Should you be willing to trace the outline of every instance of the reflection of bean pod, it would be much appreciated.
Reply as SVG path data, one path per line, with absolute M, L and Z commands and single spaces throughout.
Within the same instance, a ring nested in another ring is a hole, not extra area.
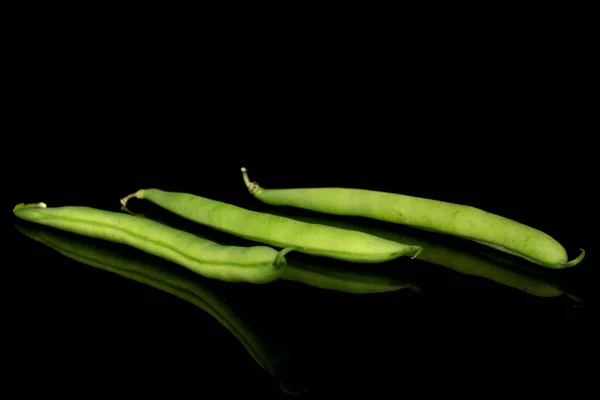
M 363 268 L 355 268 L 351 265 L 347 265 L 343 268 L 312 260 L 309 262 L 290 258 L 281 279 L 292 281 L 323 289 L 355 294 L 370 294 L 392 292 L 408 288 L 418 292 L 419 287 L 415 284 L 407 280 L 402 280 L 397 277 L 398 273 L 391 277 L 383 273 L 378 273 L 375 265 L 371 269 L 368 265 Z
M 559 282 L 541 271 L 536 271 L 524 262 L 511 262 L 501 257 L 493 257 L 466 251 L 451 247 L 442 243 L 443 236 L 439 242 L 427 237 L 435 235 L 404 228 L 401 233 L 397 230 L 389 230 L 341 220 L 339 218 L 323 216 L 305 216 L 293 215 L 290 211 L 286 212 L 277 209 L 268 212 L 305 221 L 330 225 L 345 229 L 351 229 L 363 231 L 390 240 L 396 240 L 409 244 L 421 246 L 425 249 L 418 259 L 468 275 L 478 276 L 532 295 L 542 297 L 555 297 L 563 294 L 564 292 Z
M 225 302 L 212 281 L 167 261 L 121 245 L 116 245 L 96 239 L 92 239 L 46 227 L 29 224 L 18 224 L 16 228 L 26 236 L 41 243 L 70 258 L 87 265 L 105 270 L 150 286 L 180 298 L 200 308 L 213 317 L 237 338 L 255 361 L 270 375 L 279 378 L 280 372 L 286 368 L 289 362 L 281 348 L 270 340 L 263 340 L 240 315 Z
M 328 214 L 364 217 L 387 222 L 395 223 L 455 236 L 475 241 L 501 251 L 515 255 L 542 266 L 558 269 L 575 266 L 583 260 L 586 252 L 582 249 L 578 257 L 570 261 L 564 247 L 548 234 L 518 222 L 474 207 L 412 196 L 368 190 L 347 188 L 309 188 L 287 189 L 266 189 L 249 180 L 245 168 L 242 168 L 243 178 L 250 193 L 263 202 L 271 205 L 295 207 Z
M 133 197 L 147 200 L 179 216 L 203 225 L 246 239 L 280 248 L 292 247 L 298 252 L 358 263 L 376 263 L 388 261 L 403 256 L 415 257 L 421 252 L 422 248 L 387 240 L 361 232 L 344 230 L 318 224 L 311 224 L 282 217 L 241 208 L 234 205 L 186 193 L 168 192 L 157 189 L 142 189 L 122 199 L 121 203 L 126 206 L 128 200 Z
M 234 282 L 265 283 L 278 279 L 282 273 L 286 261 L 284 255 L 292 249 L 285 249 L 279 252 L 272 248 L 265 246 L 242 247 L 238 246 L 223 246 L 190 233 L 167 226 L 148 219 L 140 218 L 126 214 L 78 206 L 70 206 L 47 208 L 44 203 L 26 205 L 20 204 L 15 207 L 14 212 L 17 217 L 32 222 L 87 236 L 124 244 L 174 262 L 208 278 Z

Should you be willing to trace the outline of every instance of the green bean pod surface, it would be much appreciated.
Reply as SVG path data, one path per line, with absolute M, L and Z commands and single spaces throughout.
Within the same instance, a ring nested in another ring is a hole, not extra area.
M 24 220 L 78 234 L 124 244 L 176 263 L 208 278 L 232 282 L 245 282 L 259 284 L 267 283 L 280 278 L 286 263 L 285 254 L 293 249 L 288 248 L 278 251 L 267 246 L 242 247 L 238 246 L 223 246 L 190 233 L 161 224 L 151 220 L 122 213 L 107 211 L 89 207 L 79 206 L 46 207 L 44 203 L 35 204 L 19 204 L 14 209 L 15 216 Z
M 219 287 L 214 285 L 215 282 L 198 275 L 176 264 L 129 247 L 116 247 L 111 243 L 43 226 L 19 223 L 15 226 L 21 233 L 69 258 L 86 265 L 104 270 L 158 289 L 195 305 L 213 317 L 235 337 L 255 361 L 268 373 L 275 378 L 280 379 L 280 373 L 291 361 L 279 344 L 263 339 L 248 318 L 241 315 L 224 300 L 224 293 L 219 292 Z M 279 382 L 283 388 L 285 382 Z
M 171 192 L 154 189 L 142 189 L 121 199 L 121 203 L 124 207 L 130 198 L 144 199 L 175 214 L 192 221 L 242 238 L 280 248 L 292 247 L 295 251 L 312 255 L 332 258 L 357 263 L 376 263 L 385 262 L 403 256 L 416 257 L 423 249 L 418 246 L 412 246 L 381 238 L 361 232 L 337 228 L 324 225 L 307 223 L 270 214 L 249 210 L 227 203 L 187 193 Z
M 362 217 L 423 229 L 475 241 L 500 251 L 520 257 L 538 265 L 555 269 L 569 268 L 578 264 L 585 258 L 585 252 L 582 248 L 579 256 L 569 262 L 565 248 L 556 240 L 546 233 L 511 219 L 471 206 L 406 195 L 362 189 L 330 187 L 326 188 L 264 189 L 256 182 L 251 182 L 244 167 L 242 169 L 243 178 L 249 192 L 256 198 L 269 205 L 294 207 L 327 214 Z

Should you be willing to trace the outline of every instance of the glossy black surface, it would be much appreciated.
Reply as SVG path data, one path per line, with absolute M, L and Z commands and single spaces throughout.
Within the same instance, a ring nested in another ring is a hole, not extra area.
M 11 210 L 16 203 L 44 201 L 50 206 L 85 205 L 120 212 L 119 198 L 144 186 L 185 191 L 261 210 L 265 208 L 246 193 L 238 168 L 245 166 L 264 187 L 348 186 L 418 195 L 477 206 L 540 228 L 562 241 L 572 258 L 582 246 L 588 253 L 580 267 L 551 274 L 584 302 L 579 308 L 568 298 L 539 298 L 490 281 L 421 262 L 408 264 L 423 290 L 361 295 L 322 290 L 284 280 L 260 287 L 213 283 L 243 319 L 268 342 L 291 353 L 286 380 L 310 387 L 304 397 L 419 398 L 474 397 L 580 398 L 594 396 L 598 355 L 597 152 L 592 140 L 597 130 L 597 74 L 590 25 L 579 16 L 571 19 L 562 7 L 554 17 L 546 6 L 528 14 L 520 9 L 496 25 L 488 18 L 502 13 L 478 13 L 477 27 L 443 14 L 451 26 L 421 23 L 376 36 L 352 19 L 360 34 L 329 28 L 336 36 L 318 33 L 309 42 L 304 28 L 300 47 L 277 29 L 259 37 L 237 23 L 213 27 L 201 20 L 202 35 L 181 34 L 182 20 L 173 31 L 157 18 L 130 18 L 123 31 L 112 18 L 124 19 L 121 9 L 94 25 L 89 17 L 98 13 L 63 13 L 63 20 L 31 10 L 5 15 L 12 26 L 5 42 L 2 121 L 2 194 L 6 237 L 3 242 L 2 385 L 6 397 L 142 397 L 219 399 L 229 395 L 283 397 L 278 386 L 228 330 L 200 308 L 152 287 L 73 261 L 17 231 Z M 265 25 L 246 17 L 262 33 Z
M 265 150 L 248 136 L 248 147 L 219 158 L 224 147 L 187 143 L 177 157 L 177 143 L 160 147 L 110 147 L 95 155 L 85 151 L 94 141 L 75 142 L 82 150 L 77 154 L 56 150 L 56 157 L 39 151 L 38 167 L 12 183 L 6 213 L 18 202 L 46 202 L 48 206 L 85 205 L 122 213 L 118 199 L 138 189 L 152 187 L 192 193 L 260 211 L 276 211 L 248 195 L 239 168 L 248 167 L 252 179 L 267 187 L 347 186 L 402 193 L 473 205 L 510 217 L 546 231 L 563 243 L 572 259 L 582 247 L 588 252 L 583 263 L 571 270 L 555 271 L 534 267 L 583 302 L 565 296 L 539 297 L 478 276 L 470 276 L 420 260 L 401 259 L 382 267 L 384 276 L 415 281 L 421 291 L 406 289 L 386 293 L 358 294 L 322 289 L 287 280 L 258 285 L 203 281 L 275 354 L 286 356 L 275 379 L 260 366 L 236 337 L 212 316 L 190 303 L 152 287 L 72 260 L 16 230 L 16 217 L 9 223 L 8 260 L 6 264 L 7 346 L 18 350 L 11 359 L 12 374 L 25 375 L 52 392 L 163 393 L 171 397 L 240 395 L 285 396 L 277 382 L 281 380 L 289 389 L 309 389 L 302 396 L 345 395 L 364 391 L 374 397 L 427 394 L 443 388 L 447 393 L 487 396 L 491 392 L 553 393 L 563 390 L 578 394 L 587 378 L 585 365 L 595 362 L 596 341 L 594 327 L 598 310 L 595 240 L 591 232 L 589 189 L 569 193 L 566 188 L 581 184 L 570 179 L 579 171 L 575 165 L 555 179 L 534 177 L 557 172 L 540 164 L 522 164 L 521 175 L 496 168 L 491 155 L 488 170 L 482 160 L 451 164 L 451 157 L 435 159 L 396 155 L 384 148 L 385 161 L 367 161 L 356 151 L 349 155 L 334 153 L 329 159 L 319 152 L 285 152 L 286 143 L 275 150 Z M 193 224 L 136 200 L 129 208 L 161 218 L 172 225 L 234 244 L 244 242 Z M 477 253 L 481 247 L 455 240 L 438 238 L 443 245 Z M 344 268 L 338 263 L 320 260 L 322 268 Z M 362 221 L 370 227 L 392 229 L 389 225 Z M 288 210 L 300 217 L 311 217 L 310 213 Z M 135 259 L 137 253 L 122 249 Z

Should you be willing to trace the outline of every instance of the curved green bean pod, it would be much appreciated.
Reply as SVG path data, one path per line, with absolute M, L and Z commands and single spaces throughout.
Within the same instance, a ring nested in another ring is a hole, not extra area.
M 475 241 L 501 251 L 518 256 L 541 266 L 557 269 L 572 267 L 580 263 L 585 258 L 585 252 L 582 248 L 579 256 L 569 262 L 565 247 L 546 233 L 516 221 L 470 206 L 399 194 L 368 190 L 347 188 L 309 188 L 287 189 L 266 189 L 249 180 L 246 169 L 242 168 L 243 178 L 248 190 L 253 196 L 266 204 L 295 207 L 328 214 L 362 217 L 419 228 Z
M 122 246 L 116 247 L 111 243 L 74 234 L 47 227 L 21 223 L 16 225 L 17 229 L 26 236 L 51 248 L 67 257 L 92 267 L 98 268 L 147 285 L 175 296 L 196 306 L 205 311 L 236 337 L 252 358 L 269 374 L 279 380 L 280 373 L 291 361 L 275 343 L 262 339 L 256 331 L 228 303 L 223 300 L 223 296 L 210 281 L 180 266 L 157 257 L 145 254 L 139 250 Z M 280 381 L 280 386 L 284 389 L 285 382 Z
M 286 262 L 285 254 L 293 249 L 289 248 L 278 251 L 266 246 L 241 247 L 237 246 L 223 246 L 192 234 L 150 220 L 126 214 L 79 206 L 68 206 L 48 208 L 43 202 L 35 204 L 19 204 L 14 209 L 14 213 L 18 218 L 32 222 L 87 236 L 124 244 L 174 262 L 208 278 L 232 282 L 267 283 L 278 279 L 281 275 Z
M 421 246 L 426 249 L 419 258 L 420 260 L 444 267 L 466 275 L 477 276 L 521 291 L 528 294 L 540 297 L 555 297 L 564 294 L 576 300 L 576 297 L 566 293 L 558 280 L 524 263 L 512 262 L 504 258 L 485 255 L 463 250 L 449 246 L 440 241 L 425 236 L 433 236 L 404 228 L 403 232 L 394 231 L 341 220 L 332 217 L 316 216 L 293 215 L 290 211 L 272 210 L 271 213 L 308 222 L 316 222 L 342 228 L 358 230 L 391 240 L 396 240 L 406 243 Z M 287 263 L 295 263 L 289 259 Z M 281 277 L 285 279 L 286 273 Z
M 415 258 L 423 249 L 418 246 L 412 246 L 388 240 L 364 233 L 317 224 L 307 223 L 274 215 L 249 210 L 230 204 L 186 193 L 169 192 L 158 189 L 142 189 L 121 199 L 121 203 L 124 207 L 131 198 L 145 199 L 177 215 L 200 224 L 246 239 L 280 248 L 292 247 L 297 252 L 360 263 L 376 263 L 388 261 L 403 256 L 411 256 Z
M 300 254 L 296 252 L 286 256 L 287 262 L 283 274 L 280 279 L 291 281 L 317 288 L 354 294 L 369 294 L 390 292 L 408 288 L 414 291 L 419 291 L 420 287 L 409 279 L 402 276 L 401 268 L 394 268 L 394 273 L 390 274 L 379 264 L 366 267 L 362 264 L 356 264 Z M 142 218 L 148 218 L 166 225 L 174 224 L 166 215 L 161 217 L 154 215 L 150 216 L 137 213 L 129 209 L 124 205 L 122 210 L 133 215 L 137 215 Z M 220 244 L 227 245 L 232 244 L 226 239 L 214 239 L 210 233 L 197 233 L 194 227 L 190 227 L 190 232 L 204 237 L 208 236 Z

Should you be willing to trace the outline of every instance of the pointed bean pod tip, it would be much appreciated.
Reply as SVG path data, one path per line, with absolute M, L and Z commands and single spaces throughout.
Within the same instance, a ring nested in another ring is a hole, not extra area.
M 572 267 L 578 265 L 585 257 L 585 250 L 582 248 L 581 247 L 579 256 L 572 260 L 566 263 L 565 262 L 565 267 Z

